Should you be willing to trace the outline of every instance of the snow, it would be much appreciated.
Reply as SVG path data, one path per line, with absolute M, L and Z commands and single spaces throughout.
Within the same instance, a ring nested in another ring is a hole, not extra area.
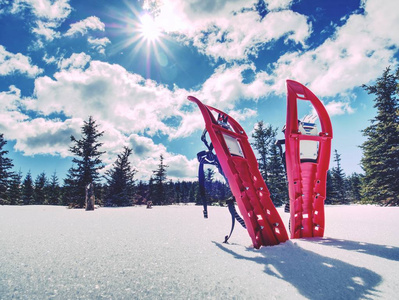
M 348 206 L 326 206 L 326 222 L 325 239 L 292 239 L 277 246 L 253 249 L 247 232 L 238 223 L 229 244 L 223 244 L 224 236 L 229 233 L 231 220 L 227 208 L 209 207 L 209 220 L 202 219 L 202 208 L 197 205 L 159 207 L 99 208 L 94 211 L 74 210 L 53 206 L 0 206 L 0 299 L 229 299 L 395 299 L 399 293 L 399 208 L 354 205 Z M 288 215 L 279 207 L 279 211 L 287 226 Z

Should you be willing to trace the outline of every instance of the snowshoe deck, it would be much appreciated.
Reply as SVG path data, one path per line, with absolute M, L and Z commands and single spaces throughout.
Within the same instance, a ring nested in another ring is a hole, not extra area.
M 324 212 L 324 201 L 326 197 L 326 178 L 329 165 L 331 149 L 331 140 L 333 136 L 331 121 L 325 108 L 320 100 L 307 88 L 301 84 L 291 80 L 287 80 L 287 116 L 285 134 L 285 153 L 290 203 L 290 232 L 291 238 L 314 237 L 322 237 L 324 234 L 325 223 Z M 298 122 L 297 100 L 310 101 L 318 115 L 321 126 L 321 132 L 316 135 L 307 134 L 300 130 Z M 316 148 L 314 157 L 304 157 L 305 148 L 309 146 L 313 142 Z M 304 148 L 302 152 L 301 147 Z
M 269 191 L 259 171 L 257 160 L 248 141 L 248 137 L 242 127 L 232 118 L 225 113 L 212 107 L 205 105 L 195 97 L 189 96 L 188 99 L 198 105 L 204 118 L 207 130 L 224 174 L 228 182 L 246 226 L 255 248 L 262 246 L 275 245 L 286 241 L 288 237 L 285 227 L 275 207 L 271 200 Z M 212 112 L 219 114 L 218 119 L 216 119 Z

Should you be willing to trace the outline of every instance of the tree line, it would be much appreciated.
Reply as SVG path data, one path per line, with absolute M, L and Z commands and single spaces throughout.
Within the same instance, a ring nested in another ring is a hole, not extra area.
M 71 136 L 72 145 L 69 150 L 73 156 L 72 165 L 61 185 L 56 172 L 49 177 L 45 173 L 41 173 L 34 180 L 30 172 L 23 178 L 22 173 L 13 171 L 14 166 L 12 160 L 7 157 L 8 152 L 4 148 L 7 142 L 0 133 L 0 205 L 20 205 L 39 204 L 60 205 L 81 208 L 85 206 L 85 190 L 88 184 L 94 184 L 97 204 L 107 206 L 126 206 L 145 204 L 151 201 L 154 205 L 163 205 L 177 203 L 201 203 L 198 181 L 177 181 L 167 180 L 167 167 L 161 154 L 159 158 L 159 163 L 147 182 L 135 180 L 136 171 L 129 161 L 133 149 L 125 146 L 113 164 L 111 169 L 105 172 L 105 176 L 100 176 L 100 170 L 104 168 L 100 140 L 103 135 L 92 116 L 81 126 L 81 139 Z M 327 204 L 372 203 L 383 205 L 399 205 L 399 114 L 398 97 L 399 69 L 394 73 L 388 67 L 374 85 L 362 85 L 369 94 L 375 95 L 374 106 L 377 111 L 376 115 L 362 132 L 367 139 L 360 147 L 363 151 L 361 162 L 363 173 L 346 175 L 341 166 L 341 156 L 336 149 L 333 153 L 334 165 L 327 173 Z M 271 197 L 276 207 L 288 202 L 288 191 L 283 158 L 275 142 L 278 130 L 260 120 L 255 126 L 252 145 L 257 154 L 259 169 L 270 191 Z M 232 195 L 226 183 L 215 179 L 215 171 L 207 168 L 205 182 L 208 202 L 218 204 L 222 203 Z
M 128 206 L 146 204 L 150 202 L 154 205 L 163 205 L 179 203 L 201 203 L 202 201 L 199 190 L 198 182 L 184 181 L 173 182 L 167 178 L 167 166 L 164 162 L 164 157 L 160 154 L 159 163 L 147 182 L 137 181 L 134 177 L 137 172 L 131 164 L 129 158 L 132 153 L 132 148 L 124 147 L 113 164 L 111 169 L 105 172 L 105 176 L 100 176 L 100 170 L 105 168 L 100 156 L 106 152 L 100 151 L 102 145 L 99 141 L 104 132 L 99 132 L 97 123 L 92 116 L 84 123 L 81 129 L 81 139 L 71 136 L 72 145 L 69 150 L 74 156 L 71 166 L 62 184 L 55 172 L 50 178 L 43 172 L 33 179 L 30 171 L 23 179 L 22 173 L 12 171 L 14 166 L 12 160 L 7 157 L 8 151 L 3 148 L 7 142 L 0 133 L 0 205 L 61 205 L 76 208 L 83 208 L 85 204 L 85 191 L 88 184 L 94 184 L 94 189 L 96 204 L 106 206 Z M 214 179 L 214 171 L 208 168 L 206 185 L 208 193 L 207 198 L 208 202 L 221 203 L 229 193 L 228 185 Z

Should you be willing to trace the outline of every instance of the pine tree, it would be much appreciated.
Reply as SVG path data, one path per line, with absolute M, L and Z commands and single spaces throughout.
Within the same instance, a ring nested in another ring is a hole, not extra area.
M 13 172 L 11 172 L 12 167 L 13 169 L 13 164 L 11 159 L 7 157 L 8 151 L 3 149 L 7 142 L 8 141 L 4 140 L 3 134 L 0 134 L 0 205 L 7 204 L 11 203 L 10 202 L 7 191 L 9 187 L 11 178 L 13 174 Z
M 60 197 L 61 191 L 58 180 L 59 180 L 57 175 L 56 172 L 54 172 L 50 179 L 48 186 L 47 185 L 47 190 L 48 204 L 52 205 L 56 205 L 60 204 L 61 200 Z
M 271 198 L 275 206 L 280 206 L 289 201 L 287 181 L 282 159 L 279 153 L 277 145 L 274 143 L 270 145 L 268 163 L 269 167 L 268 183 L 268 187 L 270 192 Z
M 78 203 L 80 202 L 82 197 L 80 193 L 79 187 L 73 168 L 70 168 L 67 173 L 65 178 L 64 179 L 63 187 L 61 189 L 61 205 L 72 207 L 78 207 Z
M 325 204 L 333 204 L 334 195 L 333 190 L 332 179 L 331 170 L 329 170 L 327 171 L 326 182 L 326 195 Z
M 103 132 L 99 132 L 98 127 L 94 119 L 90 116 L 88 121 L 85 121 L 81 131 L 82 135 L 81 139 L 77 139 L 73 136 L 70 137 L 74 145 L 70 147 L 70 151 L 76 156 L 72 159 L 75 166 L 69 170 L 67 181 L 67 187 L 75 189 L 76 195 L 69 198 L 70 203 L 75 207 L 83 208 L 85 205 L 85 190 L 87 185 L 91 183 L 96 184 L 99 180 L 99 172 L 104 166 L 100 158 L 105 152 L 99 150 L 103 143 L 98 142 L 99 138 L 103 136 Z
M 151 176 L 149 180 L 148 187 L 148 195 L 146 201 L 146 202 L 150 202 L 154 203 L 155 199 L 155 181 L 153 177 Z
M 138 184 L 137 184 L 135 196 L 135 203 L 136 201 L 137 205 L 141 205 L 145 203 L 147 198 L 148 191 L 148 187 L 146 186 L 142 180 L 140 180 Z
M 361 195 L 362 175 L 361 175 L 357 173 L 352 173 L 351 175 L 347 177 L 348 187 L 348 196 L 351 202 L 360 202 L 362 198 Z
M 376 96 L 374 106 L 377 110 L 377 115 L 371 122 L 370 126 L 363 130 L 363 135 L 368 138 L 361 146 L 363 153 L 363 157 L 361 161 L 362 166 L 365 173 L 362 189 L 362 193 L 366 200 L 383 205 L 399 205 L 399 125 L 398 100 L 397 96 L 398 92 L 399 70 L 394 74 L 392 74 L 389 67 L 383 73 L 382 77 L 378 78 L 375 84 L 368 86 L 363 84 L 363 87 L 368 93 Z
M 22 184 L 22 201 L 24 205 L 34 204 L 34 191 L 33 182 L 31 174 L 31 172 L 29 171 L 24 180 Z
M 181 188 L 180 186 L 181 196 L 181 202 L 185 203 L 185 204 L 189 202 L 189 197 L 191 186 L 190 188 L 190 183 L 184 181 L 182 182 L 181 183 Z
M 254 133 L 252 135 L 255 141 L 251 144 L 258 153 L 258 163 L 260 172 L 270 192 L 272 200 L 275 206 L 280 206 L 288 201 L 288 195 L 287 182 L 282 157 L 279 155 L 277 146 L 275 144 L 277 133 L 277 128 L 275 129 L 270 125 L 265 126 L 263 121 L 259 121 L 255 127 Z
M 205 172 L 205 181 L 204 179 L 205 192 L 207 203 L 210 203 L 214 201 L 216 197 L 215 198 L 214 181 L 215 171 L 210 168 L 206 168 L 208 169 Z
M 47 179 L 46 174 L 43 172 L 37 176 L 34 183 L 34 192 L 33 196 L 34 200 L 34 203 L 39 205 L 46 204 L 47 204 L 47 197 L 46 193 L 47 185 Z
M 341 161 L 341 156 L 335 148 L 334 155 L 334 161 L 336 162 L 337 166 L 331 169 L 332 193 L 332 199 L 329 199 L 334 203 L 339 203 L 343 204 L 348 203 L 348 201 L 346 189 L 347 189 L 346 182 L 345 174 L 344 173 L 340 163 Z
M 252 136 L 254 139 L 252 146 L 257 150 L 258 154 L 258 159 L 259 169 L 262 176 L 267 185 L 268 183 L 268 153 L 271 145 L 274 144 L 277 133 L 277 129 L 273 129 L 272 125 L 264 126 L 263 121 L 259 121 L 256 125 Z
M 9 204 L 14 205 L 21 205 L 23 204 L 22 197 L 22 172 L 20 171 L 17 173 L 13 173 L 11 177 L 10 185 L 8 190 L 8 194 Z
M 129 206 L 133 205 L 134 191 L 134 176 L 136 172 L 131 166 L 129 161 L 129 157 L 133 150 L 125 146 L 122 153 L 118 155 L 116 160 L 113 165 L 112 169 L 106 172 L 107 177 L 107 194 L 105 204 L 107 206 Z
M 160 155 L 160 162 L 157 169 L 153 171 L 154 179 L 154 189 L 153 200 L 152 200 L 154 205 L 161 205 L 165 204 L 166 191 L 164 190 L 166 189 L 165 184 L 167 177 L 166 178 L 167 174 L 166 168 L 167 170 L 168 166 L 164 164 L 164 160 L 163 155 Z

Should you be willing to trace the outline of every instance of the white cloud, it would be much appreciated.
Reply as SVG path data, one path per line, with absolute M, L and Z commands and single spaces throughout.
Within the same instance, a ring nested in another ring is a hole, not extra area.
M 109 39 L 105 37 L 103 38 L 93 38 L 89 37 L 88 40 L 89 44 L 93 50 L 94 48 L 98 53 L 105 54 L 105 48 L 107 45 L 111 43 Z
M 14 86 L 10 86 L 9 91 L 0 93 L 0 131 L 5 133 L 7 139 L 16 140 L 15 149 L 21 151 L 27 155 L 32 155 L 41 153 L 54 155 L 58 154 L 62 156 L 68 156 L 69 138 L 71 134 L 75 134 L 80 131 L 81 120 L 76 121 L 72 120 L 68 120 L 64 122 L 57 120 L 46 120 L 42 118 L 38 118 L 32 119 L 27 115 L 21 112 L 21 108 L 28 108 L 31 104 L 32 100 L 28 98 L 21 98 L 21 91 Z
M 36 22 L 36 27 L 32 29 L 32 32 L 40 36 L 44 37 L 46 41 L 51 41 L 61 36 L 60 33 L 55 30 L 58 26 L 56 23 L 52 22 L 44 22 L 40 20 Z
M 29 8 L 37 18 L 53 21 L 59 20 L 59 21 L 63 20 L 68 17 L 72 9 L 69 4 L 69 0 L 14 0 L 13 3 L 12 12 L 16 13 L 27 8 Z
M 36 27 L 32 27 L 32 32 L 42 37 L 47 41 L 51 41 L 56 38 L 60 38 L 60 33 L 56 31 L 56 30 L 69 15 L 72 10 L 68 0 L 14 0 L 10 12 L 16 14 L 17 14 L 27 9 L 31 11 L 36 18 Z M 36 43 L 36 46 L 41 47 L 43 46 L 43 42 L 39 39 Z
M 275 65 L 275 85 L 271 88 L 278 94 L 284 91 L 284 83 L 286 78 L 297 80 L 308 85 L 315 94 L 322 96 L 334 96 L 348 91 L 378 77 L 384 67 L 397 64 L 393 57 L 399 48 L 399 36 L 391 29 L 399 27 L 399 15 L 395 13 L 399 8 L 399 4 L 395 1 L 385 0 L 369 0 L 364 2 L 365 14 L 351 14 L 343 26 L 337 28 L 334 35 L 317 48 L 304 52 L 287 53 L 280 58 Z
M 123 67 L 97 61 L 91 61 L 89 67 L 85 69 L 70 68 L 54 74 L 54 80 L 46 76 L 38 78 L 35 82 L 35 94 L 37 98 L 37 109 L 46 115 L 56 112 L 62 112 L 68 116 L 75 116 L 83 119 L 92 114 L 97 119 L 110 122 L 117 128 L 125 132 L 137 132 L 152 135 L 159 133 L 169 135 L 174 129 L 168 126 L 165 122 L 170 117 L 179 117 L 179 109 L 184 99 L 177 89 L 171 92 L 167 87 L 145 79 L 139 75 L 127 72 Z
M 12 139 L 16 139 L 17 142 L 15 146 L 15 150 L 21 151 L 26 155 L 46 154 L 55 155 L 59 155 L 62 157 L 66 157 L 72 155 L 69 151 L 70 141 L 70 135 L 79 136 L 81 127 L 83 123 L 81 119 L 68 119 L 64 121 L 56 120 L 49 120 L 42 118 L 37 118 L 17 123 L 18 134 L 15 130 Z
M 30 77 L 34 77 L 43 72 L 39 67 L 31 64 L 31 59 L 28 57 L 20 53 L 15 54 L 7 51 L 4 46 L 0 45 L 0 76 L 4 76 L 9 75 L 15 73 L 19 73 L 24 74 Z
M 259 49 L 269 42 L 282 38 L 286 41 L 290 40 L 296 43 L 304 45 L 306 40 L 310 35 L 311 29 L 306 17 L 290 10 L 278 10 L 269 12 L 263 19 L 254 8 L 257 1 L 181 1 L 163 1 L 160 5 L 155 20 L 160 27 L 167 32 L 178 34 L 183 41 L 192 43 L 203 53 L 216 59 L 220 58 L 228 61 L 235 60 L 245 60 L 250 55 L 257 55 Z M 288 8 L 292 1 L 285 1 L 278 6 L 273 0 L 268 4 L 274 9 Z
M 338 115 L 342 115 L 346 113 L 350 114 L 354 113 L 354 109 L 352 108 L 348 102 L 336 101 L 332 101 L 325 105 L 325 107 L 330 116 Z
M 265 0 L 266 5 L 269 10 L 275 10 L 286 9 L 290 7 L 294 1 L 295 0 Z
M 48 119 L 41 117 L 33 119 L 21 112 L 19 108 L 33 109 L 38 100 L 29 98 L 21 98 L 21 91 L 12 85 L 8 92 L 0 92 L 0 131 L 5 132 L 7 139 L 16 141 L 15 150 L 22 152 L 26 155 L 47 154 L 65 157 L 70 156 L 69 148 L 71 144 L 70 137 L 72 135 L 79 139 L 81 135 L 80 129 L 89 114 L 96 115 L 96 111 L 84 111 L 85 118 L 71 117 L 64 121 L 57 119 Z M 100 131 L 104 131 L 104 135 L 100 141 L 104 143 L 101 150 L 106 152 L 103 156 L 103 161 L 107 165 L 103 172 L 111 167 L 124 145 L 133 148 L 133 153 L 130 159 L 132 166 L 138 170 L 137 179 L 148 180 L 159 163 L 159 156 L 163 154 L 165 164 L 169 165 L 168 172 L 168 179 L 192 179 L 196 177 L 197 165 L 196 159 L 188 160 L 185 156 L 168 152 L 167 148 L 162 144 L 155 144 L 151 138 L 134 132 L 135 128 L 124 124 L 125 128 L 121 129 L 113 118 L 103 119 L 95 117 Z M 132 120 L 129 124 L 145 122 L 149 126 L 148 120 L 143 119 Z M 68 94 L 63 97 L 56 99 L 56 102 L 68 102 Z M 83 102 L 85 99 L 79 99 L 75 102 Z M 80 115 L 77 107 L 76 115 Z M 110 103 L 115 99 L 111 98 Z
M 235 110 L 231 112 L 230 113 L 229 115 L 234 119 L 237 121 L 241 121 L 251 117 L 253 117 L 257 115 L 257 111 L 247 108 L 245 108 L 241 110 Z
M 294 42 L 305 46 L 305 42 L 309 35 L 311 30 L 304 16 L 294 12 L 285 10 L 281 11 L 268 13 L 262 20 L 256 11 L 249 11 L 233 15 L 229 19 L 230 22 L 223 22 L 210 30 L 196 33 L 193 44 L 203 53 L 216 59 L 221 58 L 228 61 L 248 59 L 248 55 L 257 56 L 258 50 L 274 40 L 282 38 L 286 41 L 290 40 Z
M 95 16 L 92 16 L 85 19 L 70 25 L 70 29 L 65 33 L 65 36 L 71 36 L 75 35 L 79 33 L 83 36 L 89 32 L 89 30 L 96 31 L 94 30 L 104 31 L 105 29 L 105 23 L 101 22 L 99 18 Z
M 83 53 L 73 53 L 69 58 L 58 61 L 58 67 L 61 69 L 69 69 L 73 68 L 77 69 L 81 69 L 83 68 L 90 62 L 91 58 L 90 56 L 82 52 Z

